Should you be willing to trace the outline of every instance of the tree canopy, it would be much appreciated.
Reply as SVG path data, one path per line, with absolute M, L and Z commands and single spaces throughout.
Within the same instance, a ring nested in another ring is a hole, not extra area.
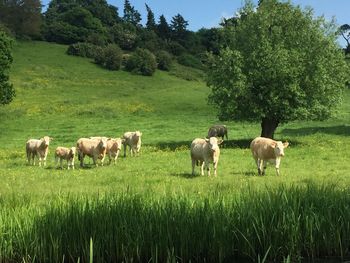
M 0 30 L 0 105 L 2 105 L 9 104 L 12 100 L 15 95 L 15 92 L 12 85 L 8 82 L 9 78 L 8 75 L 8 71 L 12 63 L 13 59 L 11 52 L 12 42 L 12 41 L 5 33 Z
M 282 3 L 276 0 L 264 0 L 255 8 L 250 2 L 240 10 L 240 14 L 235 23 L 224 28 L 224 42 L 226 46 L 220 50 L 219 55 L 210 55 L 207 83 L 211 89 L 209 100 L 218 110 L 220 120 L 230 120 L 261 121 L 262 131 L 261 136 L 272 138 L 279 123 L 300 119 L 311 120 L 315 119 L 322 120 L 330 117 L 336 107 L 340 103 L 347 76 L 347 68 L 343 53 L 336 42 L 336 34 L 334 25 L 325 22 L 323 18 L 313 18 L 313 13 L 311 9 L 304 10 L 289 3 Z

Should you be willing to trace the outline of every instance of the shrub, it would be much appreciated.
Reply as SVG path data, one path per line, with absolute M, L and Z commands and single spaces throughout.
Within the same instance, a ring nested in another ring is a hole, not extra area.
M 173 61 L 171 56 L 168 52 L 164 51 L 159 51 L 161 52 L 158 52 L 156 57 L 158 65 L 158 69 L 165 70 L 165 71 L 169 71 L 171 67 Z
M 189 54 L 183 54 L 177 58 L 178 63 L 185 66 L 192 67 L 198 69 L 203 69 L 204 67 L 204 66 L 201 61 L 201 60 L 194 56 Z
M 67 54 L 70 55 L 79 56 L 83 57 L 94 58 L 96 52 L 97 46 L 94 45 L 90 43 L 83 42 L 79 42 L 74 44 L 69 45 L 68 49 L 67 50 Z
M 114 44 L 109 44 L 109 45 L 103 48 L 97 48 L 95 54 L 95 58 L 94 56 L 95 63 L 101 65 L 101 66 L 110 70 L 119 70 L 121 65 L 122 59 L 122 55 L 123 57 L 122 51 L 119 46 L 118 46 Z
M 127 61 L 126 66 L 126 70 L 139 74 L 147 76 L 152 76 L 154 73 L 157 67 L 156 59 L 154 55 L 148 50 L 146 49 L 142 49 L 138 48 L 130 57 Z
M 121 65 L 122 59 L 122 51 L 119 46 L 118 46 L 114 44 L 110 44 L 104 49 L 105 63 L 105 67 L 110 70 L 119 70 Z

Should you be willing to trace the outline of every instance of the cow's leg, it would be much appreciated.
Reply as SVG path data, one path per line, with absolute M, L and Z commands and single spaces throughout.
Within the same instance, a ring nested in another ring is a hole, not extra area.
M 101 160 L 101 166 L 103 166 L 105 157 L 107 156 L 105 154 Z
M 93 161 L 93 164 L 97 167 L 98 167 L 97 160 L 96 156 L 94 156 L 92 157 Z
M 80 167 L 84 167 L 84 161 L 83 163 L 84 159 L 84 154 L 83 153 L 79 153 L 80 157 Z
M 214 166 L 214 175 L 216 178 L 217 174 L 217 169 L 218 161 L 216 161 L 213 166 Z
M 60 169 L 63 169 L 63 158 L 60 158 Z
M 69 158 L 67 161 L 67 170 L 69 170 L 71 165 L 71 161 L 72 162 Z
M 265 173 L 267 165 L 267 161 L 266 160 L 262 160 L 262 165 L 261 163 L 262 169 L 262 175 L 265 175 Z
M 196 174 L 195 173 L 194 170 L 195 172 L 196 161 L 193 157 L 192 159 L 192 175 Z
M 27 161 L 30 166 L 30 153 L 27 149 L 26 151 Z
M 210 177 L 210 163 L 209 162 L 205 162 L 206 170 L 207 168 L 208 177 Z
M 32 161 L 34 167 L 35 165 L 35 160 L 36 154 L 35 153 L 31 153 Z
M 201 175 L 204 176 L 204 167 L 205 163 L 202 161 L 200 161 L 201 169 Z
M 113 157 L 111 153 L 108 154 L 109 159 L 109 163 L 108 164 L 110 165 Z
M 119 150 L 118 150 L 115 155 L 114 160 L 114 166 L 116 164 L 118 156 L 119 156 Z
M 126 144 L 125 143 L 123 144 L 124 148 L 124 159 L 126 156 Z
M 276 158 L 275 162 L 275 166 L 277 175 L 280 175 L 279 170 L 279 169 L 281 158 Z
M 258 168 L 258 175 L 261 175 L 261 168 L 262 160 L 258 158 L 256 162 L 256 164 Z

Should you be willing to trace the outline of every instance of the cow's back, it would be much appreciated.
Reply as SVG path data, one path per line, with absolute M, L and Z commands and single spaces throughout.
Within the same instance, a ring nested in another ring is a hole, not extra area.
M 79 151 L 87 155 L 91 156 L 93 153 L 93 149 L 95 149 L 99 143 L 99 141 L 94 139 L 85 138 L 81 138 L 77 141 L 77 145 L 78 151 Z
M 37 151 L 37 149 L 40 145 L 41 141 L 37 139 L 29 139 L 26 143 L 26 149 L 27 151 L 31 151 L 32 152 Z
M 207 143 L 205 139 L 199 138 L 197 138 L 193 140 L 191 144 L 191 157 L 198 160 L 204 160 L 205 155 L 206 153 Z
M 255 158 L 257 158 L 265 160 L 274 159 L 276 158 L 275 155 L 272 145 L 276 143 L 274 140 L 267 138 L 261 137 L 257 137 L 252 141 L 250 146 L 252 153 L 253 154 Z

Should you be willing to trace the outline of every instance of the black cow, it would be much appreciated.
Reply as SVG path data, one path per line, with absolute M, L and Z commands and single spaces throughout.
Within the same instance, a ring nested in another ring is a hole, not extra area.
M 226 125 L 215 125 L 211 127 L 210 127 L 208 131 L 208 138 L 213 137 L 221 137 L 223 140 L 225 135 L 227 140 L 228 140 L 228 136 L 227 132 L 228 132 Z

